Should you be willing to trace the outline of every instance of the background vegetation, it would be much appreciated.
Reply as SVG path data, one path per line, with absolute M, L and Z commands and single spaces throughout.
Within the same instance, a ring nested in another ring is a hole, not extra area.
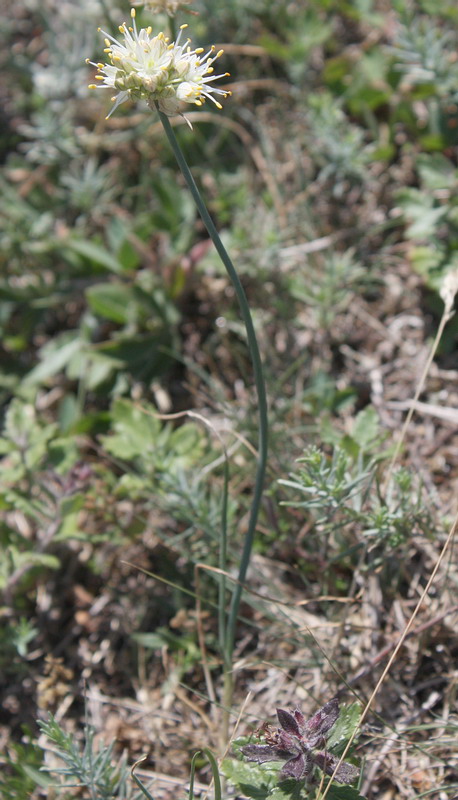
M 113 31 L 129 14 L 128 3 L 60 0 L 2 3 L 0 281 L 1 365 L 0 584 L 1 798 L 52 797 L 62 763 L 55 755 L 75 747 L 71 773 L 90 790 L 63 789 L 62 797 L 129 797 L 134 791 L 123 767 L 148 751 L 145 773 L 157 798 L 185 797 L 192 754 L 204 746 L 223 756 L 218 735 L 221 666 L 217 642 L 218 585 L 210 568 L 218 566 L 225 447 L 229 456 L 228 555 L 236 575 L 253 485 L 256 408 L 244 332 L 231 288 L 180 177 L 158 119 L 146 106 L 126 104 L 106 122 L 110 94 L 87 91 L 93 76 L 84 59 L 101 59 L 100 27 Z M 238 733 L 247 734 L 273 715 L 276 706 L 299 706 L 309 715 L 338 692 L 344 701 L 366 700 L 429 578 L 456 512 L 458 470 L 456 320 L 448 322 L 396 464 L 389 463 L 443 312 L 443 279 L 458 268 L 458 11 L 453 0 L 194 0 L 195 15 L 181 13 L 177 23 L 188 22 L 194 44 L 222 46 L 232 97 L 220 112 L 210 106 L 188 113 L 194 129 L 175 119 L 177 136 L 247 291 L 264 360 L 271 426 L 268 477 L 234 655 L 234 725 L 244 702 Z M 450 800 L 458 793 L 456 632 L 458 572 L 452 548 L 364 725 L 355 755 L 364 760 L 361 794 L 378 799 L 423 797 Z M 209 783 L 210 769 L 204 757 L 196 762 L 195 791 Z M 191 409 L 201 415 L 171 420 L 162 417 Z M 154 29 L 167 28 L 167 18 L 159 16 Z M 152 19 L 139 8 L 140 25 Z M 229 759 L 224 770 L 236 782 Z

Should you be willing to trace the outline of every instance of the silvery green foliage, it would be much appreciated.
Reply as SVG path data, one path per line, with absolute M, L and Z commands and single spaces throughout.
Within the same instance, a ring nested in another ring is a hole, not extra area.
M 417 533 L 427 534 L 431 530 L 432 517 L 424 500 L 422 487 L 405 467 L 395 471 L 388 486 L 383 488 L 379 479 L 380 464 L 390 456 L 383 448 L 383 436 L 375 409 L 369 406 L 355 416 L 352 432 L 340 435 L 335 431 L 331 434 L 330 429 L 322 429 L 323 439 L 332 443 L 332 455 L 317 447 L 309 447 L 298 461 L 299 471 L 286 480 L 279 480 L 280 484 L 290 490 L 284 505 L 303 509 L 311 514 L 314 520 L 314 531 L 328 534 L 338 530 L 340 543 L 353 545 L 357 542 L 369 543 L 371 569 L 380 563 L 372 551 L 378 547 L 382 554 L 401 546 Z
M 440 95 L 445 96 L 458 93 L 458 65 L 456 58 L 457 35 L 455 31 L 445 29 L 425 17 L 420 17 L 399 26 L 398 34 L 390 51 L 394 54 L 396 69 L 403 73 L 405 81 L 411 85 L 420 85 L 431 84 Z
M 89 725 L 85 726 L 84 740 L 80 743 L 74 734 L 67 733 L 54 718 L 51 714 L 47 722 L 38 721 L 39 727 L 50 743 L 42 749 L 50 749 L 63 763 L 62 767 L 45 768 L 51 775 L 60 776 L 60 782 L 55 785 L 61 790 L 71 787 L 78 787 L 88 790 L 85 796 L 93 800 L 137 800 L 142 796 L 134 790 L 124 755 L 121 759 L 114 755 L 114 741 L 108 746 L 94 746 L 95 731 Z

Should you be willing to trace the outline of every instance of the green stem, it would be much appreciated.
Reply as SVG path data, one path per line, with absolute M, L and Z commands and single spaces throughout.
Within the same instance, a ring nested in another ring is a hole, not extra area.
M 219 566 L 221 573 L 219 580 L 218 626 L 218 631 L 220 650 L 223 655 L 225 652 L 225 619 L 226 585 L 227 551 L 227 530 L 228 508 L 229 478 L 229 467 L 227 454 L 224 451 L 224 472 L 223 495 L 221 513 L 221 533 L 219 555 Z
M 234 673 L 229 665 L 224 672 L 223 681 L 222 704 L 221 724 L 219 740 L 221 752 L 224 752 L 227 746 L 227 742 L 229 741 L 229 730 L 231 718 L 231 712 L 234 688 Z
M 239 303 L 241 314 L 246 330 L 249 350 L 253 367 L 258 403 L 259 433 L 257 467 L 254 489 L 247 532 L 245 538 L 238 573 L 238 582 L 235 586 L 230 606 L 225 634 L 225 647 L 224 658 L 226 670 L 230 670 L 235 639 L 235 633 L 243 586 L 249 564 L 263 489 L 267 460 L 268 420 L 266 391 L 260 354 L 249 305 L 237 272 L 222 242 L 194 180 L 167 116 L 161 112 L 156 104 L 157 109 L 166 134 L 180 168 L 195 202 L 200 215 L 231 280 Z

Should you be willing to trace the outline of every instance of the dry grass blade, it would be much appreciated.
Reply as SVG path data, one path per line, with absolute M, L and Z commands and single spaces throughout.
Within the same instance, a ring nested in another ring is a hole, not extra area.
M 433 583 L 440 566 L 452 542 L 458 527 L 458 513 L 445 541 L 434 568 L 409 620 L 399 640 L 362 712 L 360 722 L 362 724 L 370 711 L 372 704 L 382 685 L 399 651 L 402 647 L 407 637 L 416 617 L 426 598 Z M 340 765 L 344 760 L 359 731 L 355 730 L 348 742 L 342 754 L 329 783 L 319 800 L 324 800 L 328 793 L 334 777 Z
M 441 295 L 444 302 L 444 309 L 435 338 L 420 378 L 413 400 L 412 400 L 391 460 L 386 475 L 386 484 L 390 481 L 394 467 L 400 452 L 405 436 L 418 403 L 420 395 L 423 390 L 427 376 L 441 339 L 446 325 L 454 313 L 453 308 L 455 296 L 458 291 L 458 272 L 454 271 L 449 273 L 444 280 Z

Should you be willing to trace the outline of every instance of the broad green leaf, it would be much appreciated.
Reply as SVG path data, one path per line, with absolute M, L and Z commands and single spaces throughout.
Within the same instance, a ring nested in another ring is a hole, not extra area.
M 413 239 L 419 239 L 424 240 L 435 233 L 439 225 L 448 212 L 448 207 L 446 205 L 428 209 L 422 208 L 415 209 L 412 205 L 406 211 L 407 218 L 412 220 L 408 226 L 407 231 L 407 235 Z
M 114 434 L 101 437 L 107 451 L 118 458 L 133 460 L 140 459 L 143 466 L 149 472 L 156 470 L 175 473 L 196 463 L 203 450 L 204 435 L 198 427 L 190 422 L 174 430 L 170 424 L 165 424 L 156 418 L 154 407 L 145 405 L 139 406 L 123 398 L 118 398 L 113 402 L 112 413 Z
M 115 256 L 107 251 L 104 247 L 89 241 L 84 241 L 76 240 L 68 240 L 66 244 L 67 249 L 82 256 L 96 265 L 101 266 L 111 272 L 120 273 L 123 271 L 123 266 Z
M 356 702 L 346 706 L 341 706 L 339 716 L 331 731 L 329 738 L 327 740 L 327 748 L 338 756 L 342 753 L 348 741 L 354 732 L 358 727 L 361 714 L 360 704 Z
M 86 346 L 85 342 L 79 338 L 77 330 L 72 338 L 68 342 L 68 334 L 58 339 L 53 340 L 40 351 L 41 362 L 25 376 L 24 381 L 25 385 L 32 384 L 38 384 L 44 382 L 63 370 L 67 365 L 73 356 Z M 64 337 L 67 341 L 63 343 Z
M 145 491 L 151 491 L 151 481 L 149 476 L 144 477 L 130 473 L 124 473 L 120 478 L 116 487 L 116 495 L 123 497 L 127 496 L 132 500 L 140 499 L 145 496 Z
M 359 794 L 359 792 L 356 788 L 348 786 L 340 786 L 333 783 L 330 788 L 327 796 L 333 800 L 366 800 L 363 796 Z
M 221 764 L 221 772 L 226 777 L 246 795 L 254 800 L 267 800 L 270 796 L 271 791 L 277 786 L 279 766 L 273 767 L 271 765 L 262 767 L 248 762 L 231 759 L 224 759 Z
M 55 556 L 50 554 L 44 553 L 34 553 L 30 551 L 22 555 L 25 557 L 22 560 L 29 564 L 31 566 L 40 566 L 45 567 L 51 569 L 57 569 L 60 567 L 60 563 L 59 559 Z
M 18 398 L 14 398 L 9 405 L 5 417 L 4 433 L 7 438 L 17 446 L 24 446 L 28 441 L 31 434 L 36 428 L 36 417 L 34 407 L 30 404 L 25 403 Z
M 123 324 L 130 322 L 135 322 L 138 316 L 137 305 L 132 288 L 120 283 L 108 283 L 104 282 L 92 286 L 85 291 L 89 306 L 94 313 L 99 315 L 116 323 Z
M 444 252 L 435 246 L 417 246 L 410 251 L 410 259 L 413 267 L 425 280 L 428 285 L 437 291 L 439 291 L 446 268 L 444 261 Z
M 77 442 L 73 436 L 64 436 L 54 438 L 49 442 L 48 449 L 48 459 L 53 468 L 60 475 L 65 475 L 74 465 L 80 456 L 80 450 Z
M 4 431 L 5 436 L 1 441 L 0 453 L 5 454 L 9 451 L 12 455 L 2 473 L 2 478 L 5 483 L 19 480 L 24 473 L 24 468 L 33 469 L 40 464 L 47 451 L 49 442 L 55 435 L 57 428 L 56 424 L 42 425 L 37 421 L 34 407 L 14 397 L 6 413 Z M 7 439 L 12 444 L 7 448 Z
M 17 569 L 25 568 L 30 569 L 34 567 L 42 567 L 48 569 L 58 569 L 60 565 L 58 558 L 50 554 L 42 553 L 35 553 L 29 550 L 20 553 L 15 547 L 9 547 L 3 551 L 0 572 L 0 589 L 4 588 L 8 581 L 9 576 Z
M 27 776 L 33 780 L 37 785 L 44 789 L 48 788 L 53 784 L 54 780 L 43 773 L 43 772 L 31 766 L 26 763 L 22 763 L 21 768 Z
M 359 446 L 361 450 L 365 452 L 372 447 L 380 434 L 380 426 L 378 413 L 372 406 L 368 406 L 358 413 L 354 422 L 351 435 Z
M 14 489 L 8 489 L 4 494 L 4 498 L 9 505 L 17 511 L 21 511 L 25 514 L 35 519 L 41 520 L 43 514 L 45 510 L 38 502 L 30 499 Z
M 452 162 L 440 153 L 436 153 L 431 155 L 423 154 L 419 155 L 417 162 L 417 168 L 421 178 L 426 188 L 432 191 L 444 189 L 452 189 L 456 183 L 458 178 L 457 171 Z
M 163 636 L 155 633 L 134 633 L 131 638 L 140 645 L 148 649 L 159 649 L 163 648 L 166 643 Z
M 109 452 L 119 458 L 130 459 L 140 456 L 154 458 L 154 449 L 160 432 L 161 422 L 153 416 L 153 408 L 149 414 L 147 408 L 138 406 L 123 398 L 117 398 L 114 402 L 112 408 L 112 415 L 114 434 L 102 437 L 102 441 Z
M 172 356 L 168 353 L 174 345 L 174 331 L 165 326 L 152 333 L 146 333 L 131 335 L 112 341 L 107 342 L 99 346 L 98 353 L 103 355 L 108 359 L 112 359 L 115 365 L 123 363 L 125 369 L 138 380 L 145 382 L 150 381 L 162 374 L 172 364 Z
M 15 451 L 17 448 L 15 444 L 12 441 L 2 437 L 0 437 L 0 456 L 2 456 Z
M 79 513 L 71 513 L 66 515 L 55 537 L 55 541 L 63 541 L 71 539 L 84 540 L 91 538 L 91 542 L 94 544 L 96 540 L 92 537 L 89 537 L 87 532 L 83 531 L 79 523 L 80 517 Z
M 310 793 L 304 787 L 303 782 L 299 782 L 294 780 L 289 781 L 282 781 L 281 785 L 277 786 L 271 790 L 268 796 L 268 800 L 306 800 Z

